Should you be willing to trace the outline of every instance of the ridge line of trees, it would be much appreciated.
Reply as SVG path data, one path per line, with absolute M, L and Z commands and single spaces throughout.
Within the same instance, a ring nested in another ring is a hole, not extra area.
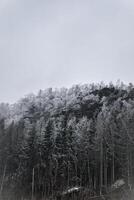
M 81 186 L 89 189 L 91 195 L 99 193 L 101 194 L 105 191 L 118 179 L 123 178 L 130 189 L 134 182 L 134 92 L 134 87 L 131 83 L 127 86 L 122 83 L 118 85 L 111 84 L 107 85 L 101 84 L 97 85 L 93 84 L 89 85 L 76 85 L 69 89 L 63 88 L 60 90 L 55 90 L 49 89 L 44 91 L 40 91 L 37 95 L 30 95 L 24 98 L 17 103 L 11 106 L 5 103 L 0 104 L 0 195 L 3 200 L 9 198 L 18 200 L 24 197 L 30 197 L 39 199 L 44 197 L 55 196 L 58 191 L 62 191 L 67 188 L 75 186 Z

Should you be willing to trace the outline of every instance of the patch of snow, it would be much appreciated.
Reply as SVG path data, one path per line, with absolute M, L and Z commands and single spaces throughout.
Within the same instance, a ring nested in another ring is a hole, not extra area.
M 123 186 L 124 184 L 125 186 L 125 181 L 122 179 L 117 180 L 112 186 L 112 189 L 117 189 Z
M 68 189 L 62 193 L 64 195 L 68 193 L 72 193 L 73 192 L 78 191 L 82 188 L 80 187 L 75 186 L 77 187 L 73 187 L 69 189 Z

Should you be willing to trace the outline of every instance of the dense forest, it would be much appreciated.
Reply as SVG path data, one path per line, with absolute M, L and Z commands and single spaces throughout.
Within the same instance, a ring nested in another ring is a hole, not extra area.
M 99 84 L 94 84 L 76 85 L 67 90 L 67 88 L 55 89 L 50 88 L 43 91 L 41 89 L 37 95 L 30 94 L 14 104 L 1 103 L 0 106 L 0 195 L 2 200 L 20 200 L 25 198 L 34 199 L 48 198 L 49 197 L 53 198 L 57 193 L 65 190 L 68 188 L 76 186 L 88 188 L 92 195 L 100 194 L 107 190 L 117 179 L 123 179 L 130 190 L 133 186 L 134 180 L 134 88 L 133 84 L 126 85 L 122 83 L 114 84 L 107 84 L 101 83 Z

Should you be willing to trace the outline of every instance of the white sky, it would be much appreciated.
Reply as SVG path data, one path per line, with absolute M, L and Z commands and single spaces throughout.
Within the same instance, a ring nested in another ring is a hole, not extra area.
M 115 82 L 119 79 L 126 83 L 133 82 L 134 78 L 134 0 L 0 0 L 0 102 L 15 102 L 26 94 L 50 87 L 60 87 L 64 86 L 68 87 L 74 84 L 81 83 L 101 82 L 100 81 L 108 82 L 112 81 Z

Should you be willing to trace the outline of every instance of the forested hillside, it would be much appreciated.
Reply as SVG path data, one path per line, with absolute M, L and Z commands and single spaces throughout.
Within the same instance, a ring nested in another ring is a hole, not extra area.
M 112 83 L 108 85 L 103 84 L 77 85 L 69 89 L 64 88 L 60 89 L 48 89 L 44 91 L 39 91 L 37 95 L 29 95 L 12 105 L 1 103 L 0 106 L 0 195 L 2 199 L 9 199 L 18 200 L 25 197 L 30 199 L 35 197 L 38 199 L 44 197 L 55 196 L 58 192 L 63 191 L 70 187 L 77 186 L 89 188 L 91 195 L 101 193 L 106 190 L 118 179 L 124 179 L 129 188 L 133 187 L 134 177 L 134 91 L 134 87 L 131 83 L 127 86 L 123 84 L 113 85 Z

